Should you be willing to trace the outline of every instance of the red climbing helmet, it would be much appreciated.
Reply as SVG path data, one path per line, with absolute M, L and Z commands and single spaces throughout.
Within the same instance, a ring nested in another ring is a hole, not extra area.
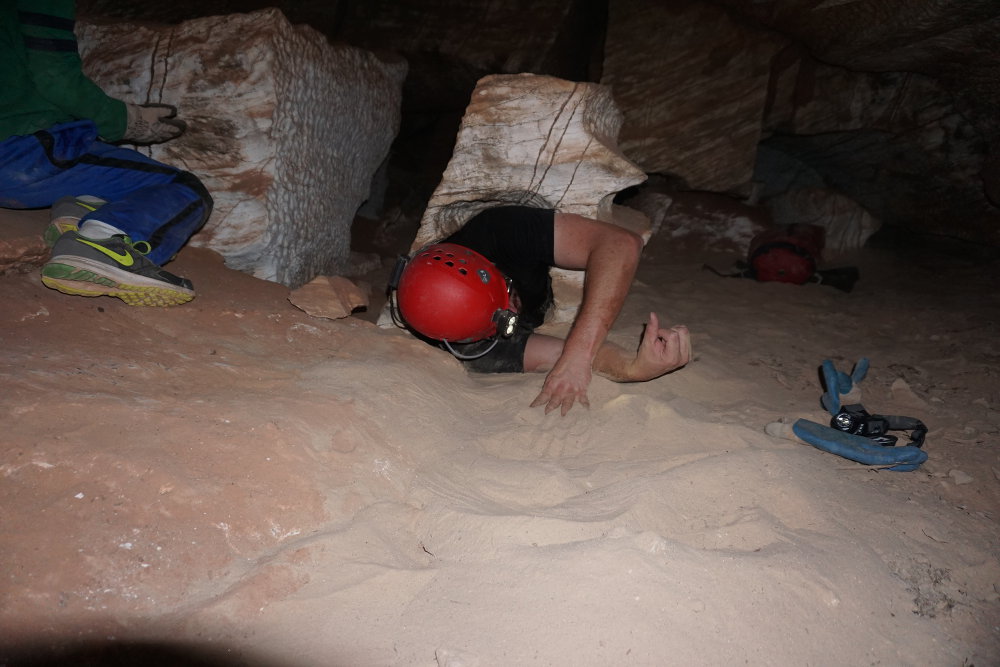
M 454 342 L 472 342 L 498 335 L 510 335 L 513 331 L 515 315 L 509 309 L 510 300 L 507 283 L 502 273 L 488 260 L 477 252 L 457 244 L 439 243 L 422 248 L 407 262 L 400 275 L 397 290 L 398 309 L 404 321 L 417 332 L 432 339 Z

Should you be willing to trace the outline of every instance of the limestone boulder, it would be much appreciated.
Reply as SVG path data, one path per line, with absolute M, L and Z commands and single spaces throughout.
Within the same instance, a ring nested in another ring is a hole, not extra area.
M 296 288 L 318 275 L 343 273 L 350 256 L 350 230 L 355 212 L 368 196 L 372 176 L 385 158 L 399 126 L 401 91 L 407 65 L 401 60 L 387 62 L 358 48 L 331 45 L 321 33 L 307 26 L 292 26 L 280 11 L 272 9 L 245 14 L 205 17 L 173 25 L 78 22 L 78 37 L 86 72 L 110 95 L 129 102 L 160 102 L 176 105 L 189 130 L 179 139 L 142 150 L 154 158 L 198 174 L 215 199 L 215 211 L 204 228 L 191 241 L 219 252 L 230 267 Z
M 453 233 L 480 210 L 504 204 L 520 204 L 549 208 L 619 224 L 649 239 L 649 220 L 645 216 L 613 205 L 614 196 L 621 190 L 645 181 L 645 173 L 623 156 L 616 143 L 623 118 L 607 87 L 598 84 L 573 82 L 553 77 L 522 74 L 486 76 L 476 86 L 462 121 L 453 154 L 440 183 L 431 198 L 413 244 L 415 249 Z M 553 269 L 554 308 L 550 316 L 553 322 L 571 321 L 582 295 L 583 272 Z
M 616 143 L 623 118 L 607 87 L 591 83 L 577 83 L 545 75 L 487 75 L 475 88 L 460 127 L 451 159 L 429 202 L 413 245 L 414 249 L 452 233 L 479 211 L 502 204 L 522 204 L 551 208 L 605 220 L 613 219 L 612 201 L 616 192 L 645 181 L 645 173 L 623 156 Z
M 770 33 L 737 23 L 724 11 L 708 3 L 663 3 L 644 0 L 610 0 L 602 84 L 609 86 L 625 117 L 619 141 L 623 153 L 648 173 L 669 174 L 683 181 L 685 188 L 748 195 L 751 189 L 756 152 L 767 95 L 771 59 L 787 43 Z

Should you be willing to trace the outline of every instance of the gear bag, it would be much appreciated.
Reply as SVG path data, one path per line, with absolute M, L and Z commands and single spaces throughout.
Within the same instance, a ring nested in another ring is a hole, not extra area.
M 765 230 L 751 239 L 746 262 L 738 265 L 739 271 L 731 274 L 723 274 L 709 266 L 703 267 L 719 275 L 729 277 L 751 278 L 761 282 L 782 282 L 801 285 L 808 282 L 826 284 L 849 293 L 860 275 L 855 267 L 818 269 L 825 242 L 825 228 L 818 225 L 796 223 Z
M 762 282 L 776 281 L 803 285 L 815 276 L 825 240 L 825 228 L 815 225 L 793 224 L 761 232 L 752 239 L 748 250 L 747 265 L 752 278 Z

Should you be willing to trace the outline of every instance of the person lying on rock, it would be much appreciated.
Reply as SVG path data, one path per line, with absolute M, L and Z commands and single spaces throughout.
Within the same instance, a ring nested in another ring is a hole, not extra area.
M 401 260 L 391 281 L 391 308 L 395 318 L 417 336 L 447 349 L 475 372 L 547 372 L 543 386 L 531 407 L 544 405 L 546 413 L 559 408 L 564 416 L 577 402 L 589 407 L 587 392 L 593 372 L 617 382 L 648 381 L 688 364 L 692 356 L 688 329 L 681 325 L 662 330 L 656 314 L 651 313 L 635 355 L 605 339 L 620 311 L 636 271 L 642 246 L 640 237 L 620 227 L 567 212 L 521 206 L 502 206 L 482 211 L 452 235 Z M 553 299 L 549 269 L 553 267 L 586 270 L 582 304 L 566 340 L 534 332 L 542 324 Z
M 51 223 L 43 234 L 53 253 L 41 271 L 44 285 L 65 293 L 86 296 L 115 296 L 130 305 L 169 306 L 189 302 L 195 295 L 191 282 L 161 269 L 208 219 L 214 202 L 196 176 L 156 161 L 134 150 L 114 145 L 115 141 L 149 145 L 178 137 L 185 129 L 172 106 L 161 104 L 128 104 L 110 97 L 83 74 L 74 30 L 75 10 L 74 0 L 18 0 L 0 5 L 0 91 L 0 207 L 14 209 L 51 208 Z

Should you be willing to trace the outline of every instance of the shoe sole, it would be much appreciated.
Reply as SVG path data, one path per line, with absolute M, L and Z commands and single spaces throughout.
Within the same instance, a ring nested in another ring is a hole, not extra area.
M 117 271 L 108 265 L 81 257 L 60 256 L 53 259 L 42 268 L 42 282 L 48 287 L 66 294 L 91 297 L 108 296 L 119 298 L 129 306 L 149 306 L 164 307 L 184 304 L 194 299 L 195 294 L 192 290 L 122 271 Z

